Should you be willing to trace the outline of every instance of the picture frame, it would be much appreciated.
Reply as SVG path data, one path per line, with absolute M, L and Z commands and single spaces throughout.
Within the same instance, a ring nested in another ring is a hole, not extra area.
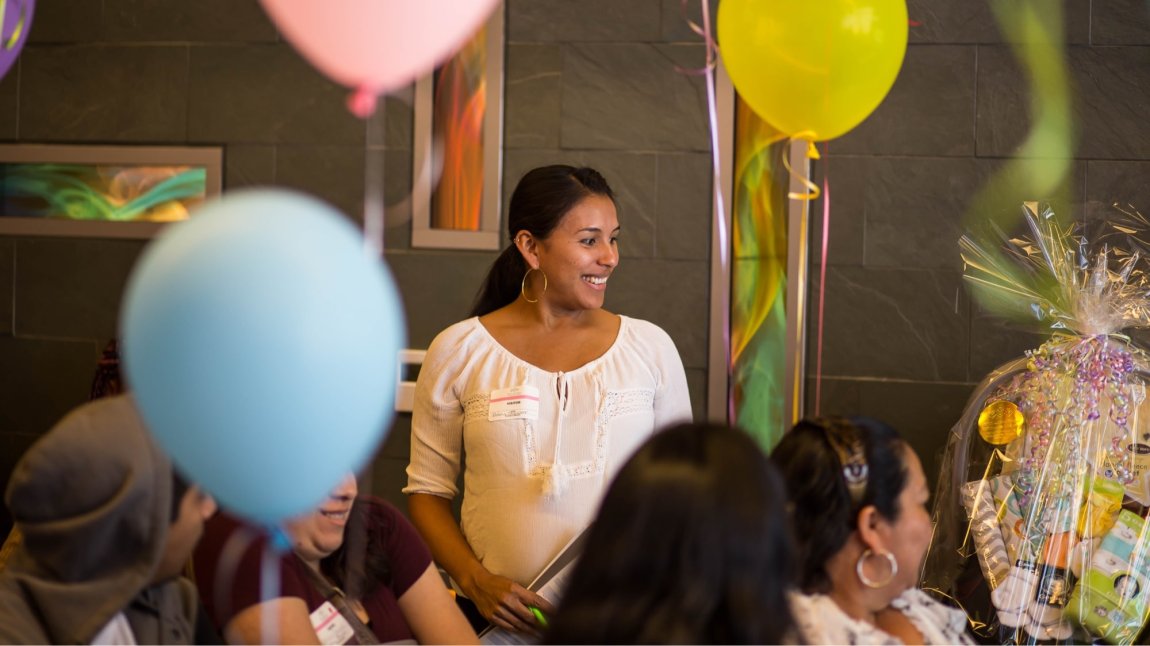
M 426 248 L 494 250 L 501 247 L 500 225 L 502 166 L 504 63 L 504 10 L 502 4 L 492 15 L 482 29 L 450 59 L 432 73 L 417 80 L 414 90 L 412 218 L 412 246 Z
M 0 144 L 0 235 L 54 236 L 116 238 L 151 238 L 169 222 L 186 219 L 197 205 L 222 192 L 223 148 L 216 146 L 86 145 L 78 144 Z

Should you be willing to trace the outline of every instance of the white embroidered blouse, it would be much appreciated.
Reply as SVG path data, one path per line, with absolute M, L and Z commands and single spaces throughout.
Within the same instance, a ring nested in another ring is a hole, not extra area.
M 840 609 L 830 597 L 819 594 L 807 595 L 796 593 L 791 595 L 791 605 L 798 628 L 807 644 L 900 645 L 902 641 L 869 623 L 852 618 Z M 910 588 L 891 602 L 891 607 L 902 612 L 923 636 L 924 644 L 973 644 L 972 639 L 966 629 L 967 621 L 965 613 L 935 600 L 918 588 Z
M 611 477 L 655 429 L 691 419 L 691 408 L 684 369 L 672 340 L 660 327 L 648 322 L 623 316 L 616 340 L 603 355 L 570 372 L 547 372 L 522 360 L 503 348 L 474 316 L 442 331 L 429 347 L 417 381 L 412 420 L 411 451 L 406 494 L 425 493 L 454 499 L 461 466 L 465 463 L 461 531 L 486 569 L 526 586 L 569 541 L 590 524 Z

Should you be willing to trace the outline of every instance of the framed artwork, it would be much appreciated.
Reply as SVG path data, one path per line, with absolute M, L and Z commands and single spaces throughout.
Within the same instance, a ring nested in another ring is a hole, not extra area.
M 504 44 L 504 11 L 500 6 L 481 30 L 450 59 L 431 74 L 416 81 L 414 96 L 413 188 L 412 192 L 412 247 L 495 250 L 501 247 L 499 226 L 502 171 Z
M 221 147 L 167 147 L 161 146 L 0 144 L 0 234 L 79 237 L 146 238 L 153 236 L 165 223 L 187 219 L 192 209 L 221 190 L 223 152 Z

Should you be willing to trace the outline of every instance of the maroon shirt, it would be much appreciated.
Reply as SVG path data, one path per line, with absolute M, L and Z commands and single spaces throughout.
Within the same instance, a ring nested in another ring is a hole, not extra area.
M 261 602 L 260 587 L 261 558 L 268 540 L 261 530 L 220 511 L 208 522 L 193 559 L 196 583 L 208 614 L 222 634 L 224 627 L 239 611 Z M 367 625 L 382 643 L 414 639 L 397 601 L 426 570 L 431 562 L 430 552 L 408 520 L 395 507 L 384 501 L 370 498 L 359 498 L 355 505 L 371 505 L 375 507 L 368 515 L 368 531 L 379 532 L 390 565 L 390 579 L 361 601 L 370 620 Z M 311 614 L 327 600 L 313 582 L 305 563 L 289 551 L 279 558 L 280 592 L 270 597 L 296 597 L 304 600 Z M 232 555 L 224 555 L 229 539 L 238 534 L 238 550 L 243 550 L 237 566 L 218 572 L 222 560 Z M 217 582 L 222 589 L 217 591 Z

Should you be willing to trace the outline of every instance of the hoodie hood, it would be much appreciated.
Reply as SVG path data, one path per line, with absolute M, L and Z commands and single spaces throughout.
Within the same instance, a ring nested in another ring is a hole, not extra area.
M 1 578 L 15 584 L 41 619 L 52 643 L 89 643 L 99 629 L 149 585 L 164 549 L 170 519 L 172 480 L 170 463 L 145 427 L 130 396 L 125 395 L 94 401 L 71 412 L 28 450 L 11 475 L 5 500 L 24 539 Z

